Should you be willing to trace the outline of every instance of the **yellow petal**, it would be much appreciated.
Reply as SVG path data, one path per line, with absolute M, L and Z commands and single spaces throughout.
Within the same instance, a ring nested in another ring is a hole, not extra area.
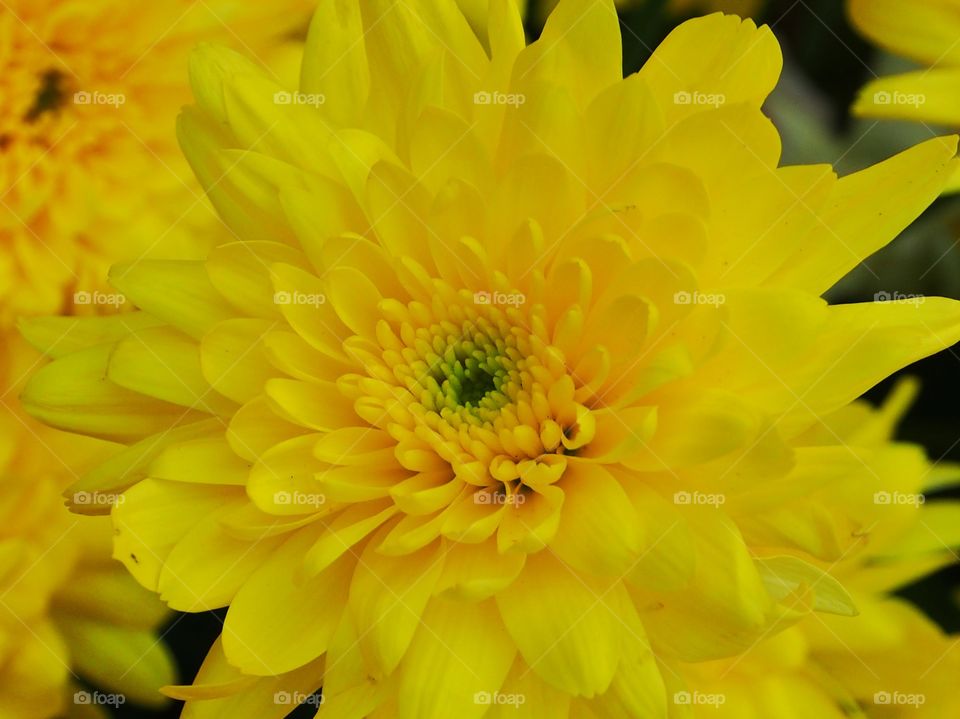
M 946 125 L 955 124 L 960 111 L 956 98 L 960 85 L 960 71 L 953 67 L 942 67 L 884 77 L 871 81 L 862 88 L 852 109 L 855 114 L 866 117 L 909 120 Z
M 769 630 L 772 602 L 750 555 L 735 525 L 715 508 L 690 507 L 686 514 L 688 518 L 687 524 L 696 539 L 696 565 L 690 583 L 683 589 L 671 592 L 652 592 L 642 618 L 652 643 L 659 651 L 687 661 L 699 661 L 731 655 L 745 650 Z
M 262 393 L 265 383 L 277 373 L 266 356 L 261 342 L 265 334 L 277 325 L 279 321 L 248 319 L 234 319 L 216 324 L 204 337 L 199 348 L 201 369 L 205 380 L 214 391 L 214 396 L 223 395 L 238 403 L 248 402 Z
M 54 361 L 42 368 L 33 375 L 21 395 L 21 401 L 26 411 L 54 427 L 116 441 L 135 441 L 152 434 L 204 417 L 203 413 L 151 398 L 119 386 L 107 380 L 108 365 L 112 348 L 108 345 L 99 345 Z
M 168 429 L 145 438 L 114 454 L 108 459 L 85 474 L 66 491 L 71 510 L 81 514 L 107 513 L 110 506 L 97 503 L 79 504 L 73 501 L 75 493 L 87 492 L 119 493 L 148 476 L 150 463 L 168 448 L 185 441 L 196 440 L 200 441 L 209 436 L 221 435 L 223 425 L 219 419 L 209 419 Z
M 274 263 L 282 263 L 306 269 L 306 262 L 302 253 L 288 245 L 275 242 L 231 242 L 212 249 L 206 261 L 206 268 L 211 282 L 228 302 L 241 311 L 244 316 L 276 319 L 281 316 L 275 300 L 270 268 Z
M 477 601 L 493 596 L 514 581 L 522 570 L 527 555 L 519 552 L 499 553 L 494 543 L 490 541 L 474 544 L 452 544 L 445 552 L 442 573 L 437 583 L 436 590 L 441 597 L 460 601 Z
M 398 700 L 399 716 L 423 719 L 446 719 L 451 716 L 478 719 L 486 714 L 487 706 L 474 700 L 478 692 L 494 692 L 500 688 L 514 660 L 516 649 L 497 615 L 496 606 L 490 601 L 475 603 L 450 602 L 434 598 L 428 605 L 419 628 L 401 666 Z
M 235 404 L 213 391 L 201 369 L 200 347 L 192 340 L 171 327 L 146 329 L 130 335 L 116 344 L 110 357 L 107 377 L 115 384 L 143 395 L 211 414 L 228 415 L 235 409 Z
M 420 620 L 444 564 L 443 547 L 441 542 L 404 557 L 387 557 L 376 552 L 382 532 L 368 543 L 360 557 L 350 588 L 349 606 L 358 632 L 361 649 L 367 661 L 368 671 L 380 678 L 390 675 L 399 665 L 420 625 Z
M 137 307 L 181 330 L 192 337 L 199 339 L 207 329 L 216 323 L 232 316 L 234 312 L 217 291 L 207 276 L 204 262 L 142 260 L 128 265 L 117 265 L 110 269 L 109 282 L 119 290 Z
M 266 396 L 280 416 L 292 422 L 312 429 L 330 431 L 346 426 L 357 426 L 361 421 L 353 409 L 353 402 L 341 392 L 337 385 L 331 382 L 305 382 L 298 380 L 274 378 L 267 381 L 264 390 Z
M 216 512 L 208 515 L 190 529 L 176 544 L 167 557 L 158 581 L 160 597 L 173 609 L 190 612 L 205 611 L 228 605 L 242 585 L 257 567 L 268 558 L 280 542 L 281 538 L 266 538 L 253 542 L 239 540 L 229 534 L 221 525 L 224 515 L 247 503 L 246 497 L 239 495 Z
M 135 312 L 116 315 L 89 317 L 64 316 L 60 317 L 22 318 L 18 323 L 18 328 L 26 340 L 37 349 L 52 358 L 58 358 L 98 344 L 111 343 L 137 331 L 162 324 L 162 320 L 142 312 Z
M 770 283 L 783 287 L 796 287 L 820 295 L 867 257 L 890 242 L 933 202 L 943 189 L 957 164 L 954 158 L 957 147 L 956 136 L 931 139 L 876 165 L 843 178 L 837 183 L 817 224 L 789 261 L 771 278 Z
M 310 576 L 314 576 L 326 570 L 328 566 L 341 557 L 344 553 L 353 554 L 352 547 L 383 525 L 397 512 L 396 507 L 379 502 L 366 502 L 349 506 L 326 524 L 323 532 L 302 558 L 305 572 Z
M 813 608 L 819 611 L 846 616 L 856 616 L 857 610 L 850 595 L 834 577 L 811 564 L 796 557 L 784 555 L 759 558 L 757 564 L 764 580 L 772 596 L 779 601 L 808 590 L 814 593 Z
M 223 634 L 224 651 L 230 663 L 245 673 L 260 676 L 277 675 L 303 666 L 323 654 L 339 621 L 346 601 L 350 578 L 357 559 L 348 553 L 316 577 L 299 582 L 295 579 L 304 554 L 316 538 L 316 528 L 309 528 L 296 532 L 255 571 L 234 597 L 224 623 Z
M 319 4 L 311 21 L 304 50 L 300 84 L 303 92 L 319 94 L 331 100 L 323 104 L 323 110 L 336 125 L 359 125 L 357 119 L 366 102 L 370 84 L 370 75 L 363 36 L 363 20 L 359 4 L 351 3 L 332 2 Z
M 123 501 L 118 503 L 112 514 L 115 534 L 114 543 L 114 557 L 122 562 L 138 582 L 152 591 L 157 591 L 159 578 L 165 561 L 171 550 L 194 526 L 230 500 L 231 493 L 216 485 L 196 485 L 147 479 L 128 490 L 123 496 Z M 235 489 L 232 496 L 239 496 Z
M 616 670 L 623 628 L 619 620 L 619 602 L 624 600 L 620 590 L 587 577 L 579 576 L 546 551 L 529 556 L 521 576 L 495 597 L 501 616 L 525 661 L 542 680 L 557 688 L 577 696 L 593 696 L 607 691 Z
M 768 26 L 757 27 L 751 20 L 717 13 L 683 23 L 664 40 L 645 64 L 640 74 L 654 92 L 669 121 L 703 109 L 705 105 L 697 100 L 696 93 L 715 98 L 719 105 L 747 103 L 758 109 L 776 84 L 782 68 L 782 57 L 778 42 Z
M 632 567 L 640 552 L 643 540 L 641 520 L 619 482 L 601 466 L 575 462 L 569 468 L 560 482 L 565 498 L 556 535 L 551 539 L 549 545 L 559 558 L 579 572 L 619 576 Z
M 299 669 L 276 677 L 257 678 L 242 674 L 228 663 L 222 647 L 222 640 L 218 639 L 208 654 L 196 678 L 194 686 L 165 688 L 165 693 L 173 697 L 188 700 L 182 711 L 182 719 L 216 719 L 223 716 L 254 717 L 261 719 L 284 719 L 297 704 L 308 701 L 319 688 L 323 680 L 323 660 L 316 660 Z
M 264 397 L 260 396 L 243 405 L 231 418 L 227 429 L 226 438 L 231 447 L 236 454 L 251 462 L 258 461 L 260 457 L 274 446 L 294 437 L 307 433 L 306 428 L 288 422 L 277 415 Z
M 315 479 L 317 473 L 327 467 L 313 456 L 313 447 L 320 435 L 308 434 L 281 442 L 269 448 L 256 462 L 250 471 L 246 489 L 250 498 L 257 507 L 268 514 L 283 515 L 309 514 L 332 511 L 332 506 L 328 504 Z
M 923 63 L 950 66 L 960 65 L 960 50 L 955 43 L 960 29 L 960 19 L 951 0 L 925 0 L 919 3 L 914 3 L 908 8 L 895 0 L 850 0 L 849 7 L 850 18 L 857 27 L 875 42 L 898 54 L 905 55 Z
M 585 4 L 576 0 L 561 0 L 548 19 L 539 39 L 520 53 L 514 68 L 514 83 L 520 88 L 528 87 L 543 79 L 555 82 L 561 77 L 582 108 L 586 106 L 599 92 L 622 78 L 621 42 L 618 18 L 613 3 L 607 0 Z

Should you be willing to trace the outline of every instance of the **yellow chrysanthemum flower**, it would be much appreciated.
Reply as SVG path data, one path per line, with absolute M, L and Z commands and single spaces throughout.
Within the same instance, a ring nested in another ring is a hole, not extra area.
M 103 289 L 103 277 L 113 261 L 201 248 L 203 235 L 210 235 L 210 216 L 179 157 L 172 129 L 177 111 L 190 97 L 184 78 L 188 53 L 201 40 L 227 41 L 260 56 L 281 42 L 281 36 L 306 23 L 310 0 L 287 0 L 270 4 L 240 3 L 235 0 L 173 0 L 144 4 L 120 0 L 7 0 L 0 16 L 0 60 L 3 103 L 0 109 L 0 165 L 4 188 L 0 198 L 0 321 L 7 323 L 16 315 L 58 312 L 73 306 L 73 294 L 81 291 L 77 304 L 93 304 L 92 293 Z
M 110 281 L 141 311 L 113 317 L 35 320 L 22 325 L 29 339 L 55 359 L 33 377 L 22 397 L 31 413 L 57 427 L 123 443 L 128 447 L 76 484 L 74 492 L 125 492 L 113 513 L 116 553 L 139 581 L 181 611 L 230 605 L 221 637 L 192 686 L 170 690 L 188 701 L 185 717 L 279 716 L 323 686 L 322 717 L 666 716 L 675 679 L 660 666 L 727 658 L 813 612 L 856 613 L 848 592 L 819 565 L 861 550 L 884 508 L 871 501 L 877 485 L 861 446 L 816 436 L 826 420 L 891 372 L 960 339 L 960 303 L 938 298 L 829 307 L 819 296 L 857 263 L 893 238 L 935 198 L 955 166 L 956 138 L 935 139 L 856 175 L 838 179 L 829 167 L 779 167 L 779 137 L 760 109 L 782 66 L 771 30 L 721 14 L 689 22 L 672 33 L 638 75 L 622 79 L 619 24 L 612 2 L 561 1 L 537 42 L 527 47 L 513 0 L 492 1 L 484 45 L 451 0 L 322 4 L 311 27 L 296 102 L 275 103 L 280 87 L 238 54 L 206 47 L 191 67 L 197 104 L 181 116 L 181 144 L 219 213 L 239 238 L 200 261 L 147 261 L 114 267 Z
M 157 707 L 162 702 L 157 690 L 174 679 L 173 663 L 157 635 L 157 627 L 166 617 L 167 609 L 130 577 L 122 565 L 111 558 L 111 526 L 107 517 L 81 522 L 64 507 L 60 494 L 75 477 L 59 458 L 68 457 L 79 466 L 109 456 L 111 447 L 102 442 L 52 431 L 16 414 L 9 402 L 17 381 L 37 357 L 15 337 L 4 338 L 3 384 L 2 447 L 0 451 L 0 644 L 0 715 L 5 719 L 46 719 L 52 717 L 95 717 L 108 708 L 134 702 Z
M 874 500 L 881 508 L 865 549 L 820 565 L 849 589 L 860 614 L 854 618 L 815 614 L 733 658 L 679 667 L 685 686 L 671 697 L 675 704 L 692 707 L 695 716 L 715 716 L 718 705 L 731 717 L 789 716 L 799 706 L 805 715 L 834 719 L 858 716 L 935 718 L 955 715 L 960 708 L 955 686 L 960 654 L 955 654 L 956 637 L 948 636 L 908 602 L 890 596 L 895 590 L 957 560 L 952 548 L 960 545 L 960 504 L 952 501 L 926 502 L 923 492 L 956 482 L 956 467 L 931 466 L 917 447 L 891 442 L 894 426 L 917 390 L 912 381 L 900 384 L 880 411 L 857 402 L 832 415 L 818 431 L 817 444 L 843 443 L 874 450 L 861 455 L 869 472 L 876 476 Z
M 864 87 L 853 108 L 856 113 L 869 117 L 915 120 L 960 127 L 960 48 L 956 45 L 960 33 L 960 2 L 956 0 L 916 0 L 906 3 L 895 0 L 849 0 L 849 15 L 855 26 L 872 41 L 892 52 L 909 58 L 924 66 L 918 70 L 873 80 Z

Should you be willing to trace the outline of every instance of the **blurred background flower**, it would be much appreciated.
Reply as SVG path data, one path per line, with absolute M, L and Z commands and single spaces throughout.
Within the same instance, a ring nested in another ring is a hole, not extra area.
M 303 31 L 313 3 L 308 0 L 282 0 L 268 4 L 226 0 L 165 0 L 143 4 L 120 0 L 6 0 L 0 13 L 0 178 L 0 248 L 0 323 L 20 315 L 74 310 L 73 293 L 103 290 L 106 268 L 115 260 L 174 253 L 198 254 L 224 232 L 180 157 L 172 130 L 179 108 L 187 102 L 186 62 L 190 50 L 200 41 L 215 41 L 235 46 L 284 75 L 286 50 Z
M 6 411 L 0 414 L 0 706 L 4 719 L 47 719 L 51 717 L 96 717 L 125 704 L 161 707 L 165 703 L 157 690 L 177 677 L 172 656 L 158 633 L 170 614 L 164 605 L 137 584 L 112 556 L 112 529 L 106 517 L 83 523 L 65 509 L 62 493 L 83 472 L 111 455 L 115 449 L 107 443 L 52 431 L 20 413 L 13 401 L 27 373 L 37 362 L 36 354 L 15 334 L 8 331 L 2 335 L 3 354 L 0 358 L 0 398 Z

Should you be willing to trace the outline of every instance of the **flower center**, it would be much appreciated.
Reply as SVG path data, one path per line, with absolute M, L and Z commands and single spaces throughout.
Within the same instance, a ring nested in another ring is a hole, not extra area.
M 366 419 L 390 432 L 398 442 L 398 459 L 409 469 L 420 472 L 439 469 L 438 461 L 424 458 L 428 455 L 438 458 L 466 482 L 482 487 L 512 487 L 514 491 L 535 474 L 534 481 L 556 481 L 565 465 L 562 455 L 575 453 L 593 438 L 593 421 L 589 410 L 577 401 L 576 385 L 569 374 L 562 353 L 532 328 L 539 326 L 537 310 L 474 304 L 470 293 L 450 290 L 446 298 L 429 308 L 419 303 L 402 304 L 388 300 L 383 306 L 384 319 L 377 325 L 378 353 L 371 352 L 368 344 L 358 338 L 346 343 L 365 364 L 370 376 L 355 379 L 358 403 Z
M 461 405 L 465 407 L 480 406 L 490 407 L 492 401 L 483 402 L 488 396 L 495 392 L 502 397 L 498 391 L 502 377 L 502 372 L 498 373 L 497 369 L 487 367 L 480 363 L 484 360 L 473 357 L 468 357 L 462 360 L 457 359 L 453 367 L 444 367 L 443 384 L 454 404 Z

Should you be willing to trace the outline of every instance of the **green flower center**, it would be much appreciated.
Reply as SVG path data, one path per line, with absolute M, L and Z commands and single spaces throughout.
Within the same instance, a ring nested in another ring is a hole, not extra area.
M 417 303 L 386 305 L 384 322 L 378 327 L 379 356 L 367 352 L 368 345 L 357 341 L 358 356 L 365 358 L 371 376 L 356 379 L 365 413 L 397 437 L 407 436 L 403 443 L 410 448 L 427 446 L 459 472 L 472 472 L 470 483 L 481 487 L 490 482 L 511 482 L 520 476 L 520 468 L 505 465 L 528 462 L 546 455 L 573 453 L 589 440 L 592 430 L 579 435 L 574 429 L 589 411 L 575 400 L 576 385 L 568 375 L 562 354 L 534 331 L 531 311 L 474 303 L 466 290 L 461 295 L 451 293 L 431 307 Z M 410 456 L 410 466 L 426 466 L 418 456 Z M 494 463 L 498 468 L 495 479 L 486 473 Z

